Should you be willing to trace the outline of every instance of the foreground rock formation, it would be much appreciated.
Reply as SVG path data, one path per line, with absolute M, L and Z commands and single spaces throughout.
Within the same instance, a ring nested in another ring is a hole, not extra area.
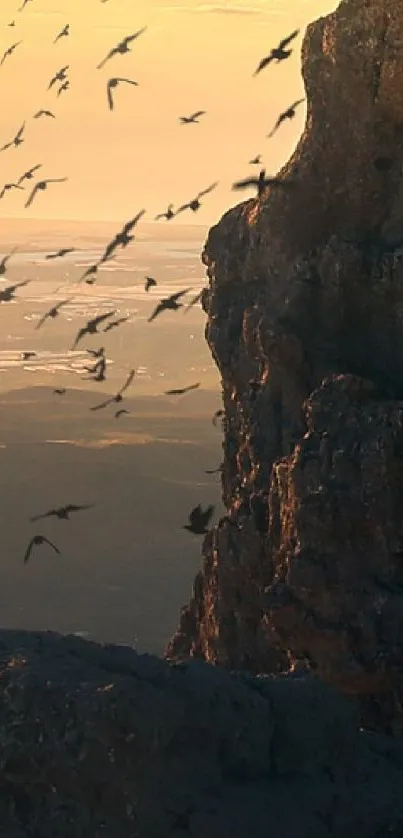
M 381 735 L 359 730 L 353 704 L 311 676 L 259 677 L 229 673 L 199 661 L 172 665 L 151 656 L 139 656 L 129 648 L 98 645 L 78 638 L 39 633 L 0 631 L 0 833 L 3 838 L 177 838 L 183 836 L 221 838 L 308 838 L 382 838 L 387 835 L 403 835 L 403 744 Z
M 302 665 L 347 694 L 358 697 L 362 721 L 367 727 L 403 734 L 403 43 L 403 3 L 391 0 L 342 0 L 337 11 L 309 26 L 303 48 L 303 69 L 308 105 L 307 125 L 298 147 L 281 174 L 291 183 L 288 189 L 268 189 L 260 200 L 251 199 L 229 211 L 209 234 L 203 257 L 210 283 L 203 302 L 208 318 L 206 337 L 221 374 L 225 407 L 222 483 L 228 514 L 204 540 L 202 569 L 196 578 L 191 603 L 183 609 L 179 629 L 166 651 L 168 657 L 196 656 L 220 665 L 257 672 L 285 672 Z

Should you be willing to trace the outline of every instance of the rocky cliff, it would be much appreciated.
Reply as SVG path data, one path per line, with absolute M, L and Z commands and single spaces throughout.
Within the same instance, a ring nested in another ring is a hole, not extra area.
M 225 410 L 222 478 L 223 498 L 229 513 L 204 540 L 202 569 L 196 578 L 191 603 L 182 610 L 180 625 L 166 652 L 168 657 L 196 656 L 227 667 L 270 673 L 304 667 L 359 700 L 362 722 L 369 727 L 403 733 L 403 136 L 403 4 L 398 0 L 342 0 L 336 12 L 310 25 L 302 49 L 302 65 L 308 105 L 306 128 L 293 156 L 281 173 L 290 183 L 289 189 L 268 188 L 261 198 L 248 200 L 226 213 L 209 234 L 202 257 L 210 283 L 203 300 L 207 318 L 206 337 L 221 374 Z

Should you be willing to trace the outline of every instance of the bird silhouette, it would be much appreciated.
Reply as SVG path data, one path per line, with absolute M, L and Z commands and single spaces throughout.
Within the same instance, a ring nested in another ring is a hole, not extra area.
M 196 383 L 182 388 L 170 389 L 172 390 L 165 391 L 165 395 L 182 395 L 186 394 L 186 393 L 199 388 L 200 387 L 200 383 Z
M 25 120 L 24 122 L 17 133 L 11 141 L 0 148 L 0 151 L 3 151 L 13 146 L 16 148 L 24 142 L 24 138 L 22 136 L 25 126 Z
M 195 112 L 189 116 L 181 117 L 179 117 L 179 122 L 180 120 L 181 124 L 185 124 L 198 123 L 198 118 L 206 113 L 205 111 L 201 110 Z
M 189 202 L 179 207 L 175 214 L 178 214 L 187 209 L 191 209 L 194 213 L 201 207 L 201 203 L 199 199 L 203 196 L 209 193 L 218 186 L 218 182 L 214 182 L 216 183 L 211 184 L 208 188 L 198 193 L 196 197 Z
M 249 161 L 249 164 L 252 165 L 260 165 L 261 163 L 261 155 L 257 155 Z
M 44 116 L 55 119 L 56 118 L 54 114 L 49 110 L 45 109 L 41 109 L 35 113 L 33 117 L 35 120 Z
M 241 190 L 246 188 L 255 187 L 257 188 L 258 196 L 260 199 L 267 186 L 277 186 L 286 188 L 291 185 L 291 181 L 275 177 L 266 177 L 265 169 L 262 169 L 258 178 L 248 178 L 244 180 L 236 182 L 232 185 L 232 190 Z
M 4 276 L 6 272 L 7 268 L 7 264 L 9 260 L 14 254 L 16 252 L 16 248 L 13 248 L 10 252 L 3 257 L 0 262 L 0 276 Z
M 4 302 L 8 302 L 14 299 L 15 291 L 22 287 L 26 286 L 31 280 L 25 280 L 10 286 L 8 286 L 0 291 L 0 303 Z
M 295 101 L 290 107 L 280 114 L 271 132 L 267 136 L 267 138 L 271 138 L 276 132 L 282 123 L 287 119 L 291 120 L 295 117 L 296 113 L 296 109 L 298 105 L 299 105 L 306 100 L 303 97 L 302 99 Z
M 38 191 L 45 191 L 49 183 L 58 183 L 65 182 L 69 179 L 66 177 L 62 178 L 58 178 L 42 180 L 37 182 L 34 187 L 25 205 L 26 208 L 30 206 L 34 200 L 35 196 Z
M 299 29 L 295 30 L 288 36 L 281 41 L 278 46 L 272 49 L 269 55 L 261 60 L 254 74 L 255 76 L 259 73 L 270 63 L 274 60 L 278 63 L 287 58 L 292 54 L 292 50 L 287 50 L 285 49 L 289 44 L 299 33 Z
M 67 391 L 66 388 L 57 388 L 53 390 L 53 393 L 59 395 L 65 395 Z
M 109 259 L 118 246 L 125 248 L 135 237 L 134 235 L 130 235 L 131 232 L 143 215 L 145 214 L 146 210 L 142 209 L 135 217 L 126 223 L 122 229 L 107 246 L 101 261 L 105 261 Z
M 58 90 L 57 94 L 57 98 L 58 97 L 64 92 L 68 90 L 70 86 L 70 83 L 68 79 L 66 79 L 61 85 Z
M 67 76 L 67 72 L 70 66 L 71 65 L 66 65 L 56 72 L 56 73 L 51 79 L 48 86 L 48 90 L 52 88 L 56 82 L 63 82 L 65 81 Z
M 89 378 L 97 382 L 105 381 L 106 379 L 105 370 L 106 372 L 106 359 L 103 354 L 97 361 L 93 367 L 85 367 L 85 370 L 90 373 Z
M 0 61 L 0 66 L 3 64 L 7 57 L 11 56 L 15 50 L 22 42 L 22 40 L 11 45 L 4 53 Z
M 189 515 L 190 524 L 185 525 L 181 528 L 188 530 L 188 531 L 198 535 L 207 534 L 208 531 L 207 526 L 211 519 L 214 513 L 214 506 L 210 505 L 203 511 L 200 503 L 197 506 L 193 508 Z
M 132 382 L 135 375 L 135 371 L 136 370 L 132 369 L 125 383 L 115 396 L 109 398 L 103 402 L 97 405 L 90 408 L 90 410 L 95 411 L 102 409 L 113 403 L 120 403 L 123 399 L 123 395 L 128 388 Z
M 60 550 L 48 539 L 44 536 L 38 534 L 33 537 L 29 543 L 24 558 L 24 564 L 27 564 L 31 556 L 33 550 L 35 546 L 38 546 L 46 543 L 58 554 L 60 555 Z
M 70 520 L 70 514 L 74 512 L 85 510 L 89 509 L 94 507 L 94 504 L 81 505 L 77 505 L 67 504 L 69 505 L 54 508 L 47 511 L 46 513 L 37 515 L 30 518 L 30 521 L 33 522 L 50 517 L 56 517 L 60 520 Z
M 102 314 L 88 321 L 85 326 L 81 328 L 78 332 L 74 342 L 72 346 L 71 351 L 75 349 L 78 344 L 86 334 L 97 334 L 98 332 L 97 327 L 108 318 L 114 315 L 115 310 Z
M 8 184 L 4 184 L 3 188 L 0 193 L 0 200 L 3 198 L 6 193 L 7 192 L 14 188 L 15 189 L 23 190 L 25 188 L 16 183 L 6 183 Z
M 147 292 L 151 289 L 149 288 L 156 286 L 157 284 L 156 280 L 152 277 L 146 276 L 145 279 L 145 285 L 144 287 L 146 292 Z
M 128 414 L 131 412 L 123 408 L 116 411 L 115 416 L 116 420 L 117 419 L 124 414 Z
M 63 300 L 52 307 L 41 317 L 36 326 L 36 331 L 44 324 L 47 319 L 54 319 L 59 316 L 60 309 L 67 304 L 72 301 L 73 297 Z
M 17 182 L 18 186 L 19 185 L 25 180 L 29 180 L 33 179 L 35 173 L 38 169 L 42 167 L 42 164 L 37 164 L 37 165 L 28 170 L 21 176 Z
M 148 319 L 148 322 L 152 322 L 159 314 L 166 310 L 171 310 L 175 311 L 179 309 L 182 305 L 181 303 L 177 303 L 179 299 L 192 289 L 188 288 L 178 292 L 167 297 L 162 299 L 157 305 L 154 310 L 152 314 Z
M 108 80 L 107 85 L 107 95 L 109 107 L 110 111 L 114 110 L 114 102 L 112 94 L 112 90 L 116 88 L 118 84 L 123 82 L 134 86 L 138 86 L 138 83 L 136 81 L 123 77 L 113 77 Z
M 25 351 L 21 353 L 21 359 L 24 361 L 29 360 L 34 357 L 37 357 L 37 353 L 34 351 Z
M 97 66 L 97 70 L 103 67 L 107 61 L 111 59 L 115 55 L 120 54 L 122 55 L 131 51 L 129 44 L 139 37 L 145 30 L 146 32 L 147 27 L 144 27 L 132 35 L 126 37 L 121 41 L 113 48 L 110 51 L 104 59 Z
M 53 43 L 55 44 L 59 39 L 63 37 L 67 37 L 70 33 L 69 28 L 69 24 L 66 24 L 62 30 L 58 33 Z
M 56 259 L 57 258 L 61 258 L 66 255 L 77 250 L 74 248 L 63 248 L 53 253 L 47 254 L 45 257 L 46 260 Z
M 116 319 L 118 320 L 111 321 L 107 324 L 103 331 L 106 332 L 110 331 L 112 329 L 117 327 L 123 323 L 128 321 L 129 320 L 129 316 L 125 316 L 123 317 Z
M 166 218 L 167 221 L 171 220 L 175 215 L 176 214 L 173 210 L 173 206 L 172 202 L 168 207 L 166 211 L 155 216 L 155 221 L 159 220 L 161 218 Z

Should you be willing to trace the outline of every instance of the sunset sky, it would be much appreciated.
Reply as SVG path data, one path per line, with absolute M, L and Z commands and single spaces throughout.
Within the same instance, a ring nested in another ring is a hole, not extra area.
M 284 124 L 273 139 L 265 139 L 280 112 L 304 93 L 300 73 L 300 46 L 306 23 L 338 6 L 335 0 L 234 0 L 201 3 L 197 0 L 46 0 L 31 0 L 22 12 L 17 11 L 23 0 L 0 0 L 1 54 L 15 41 L 23 42 L 0 68 L 1 111 L 0 124 L 0 146 L 11 140 L 25 118 L 25 143 L 0 153 L 0 185 L 16 179 L 28 168 L 42 162 L 41 177 L 69 177 L 68 183 L 51 185 L 46 193 L 40 193 L 30 209 L 23 209 L 28 192 L 10 192 L 0 203 L 0 219 L 13 217 L 103 220 L 127 219 L 143 206 L 151 217 L 171 203 L 182 204 L 217 179 L 220 186 L 207 197 L 198 215 L 183 214 L 173 222 L 211 224 L 240 197 L 230 191 L 232 181 L 247 176 L 253 169 L 247 162 L 259 152 L 270 175 L 288 159 L 303 127 L 306 111 L 304 105 L 293 123 Z M 271 65 L 255 78 L 251 77 L 258 63 L 278 41 L 297 27 L 302 27 L 291 58 L 279 65 Z M 95 66 L 120 39 L 144 26 L 149 28 L 133 45 L 132 54 L 114 57 L 101 71 Z M 137 80 L 139 87 L 119 86 L 115 94 L 116 111 L 109 112 L 106 96 L 106 79 L 117 74 Z M 63 64 L 70 64 L 70 90 L 57 98 L 55 88 L 47 92 L 49 79 Z M 178 117 L 199 109 L 207 112 L 198 125 L 180 126 Z M 39 108 L 50 108 L 58 119 L 31 119 Z M 65 23 L 70 23 L 71 35 L 53 45 L 53 40 Z M 6 26 L 15 18 L 15 27 Z

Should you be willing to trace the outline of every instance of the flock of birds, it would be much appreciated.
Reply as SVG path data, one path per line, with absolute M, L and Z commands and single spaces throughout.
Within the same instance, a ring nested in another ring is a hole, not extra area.
M 126 248 L 135 238 L 134 229 L 146 212 L 144 208 L 128 221 L 107 245 L 103 254 L 97 262 L 86 269 L 79 281 L 92 285 L 96 280 L 100 267 L 110 260 L 119 248 Z M 112 310 L 92 318 L 79 330 L 71 347 L 72 352 L 86 336 L 98 334 L 101 326 L 105 333 L 119 326 L 129 318 L 125 317 L 114 319 L 116 312 Z M 232 189 L 237 190 L 256 187 L 258 199 L 267 187 L 287 187 L 291 185 L 291 181 L 280 177 L 267 177 L 265 169 L 261 169 L 258 177 L 248 177 L 232 184 Z M 273 62 L 278 64 L 289 58 L 293 51 L 289 44 L 300 34 L 298 29 L 287 36 L 260 61 L 253 75 L 257 75 Z M 214 506 L 210 505 L 205 509 L 199 504 L 189 513 L 189 523 L 182 528 L 196 535 L 206 534 L 214 512 Z M 219 182 L 214 182 L 189 201 L 174 210 L 174 204 L 170 203 L 165 211 L 155 215 L 155 221 L 165 218 L 167 222 L 188 209 L 194 213 L 200 209 L 202 198 L 216 188 Z M 117 407 L 115 419 L 130 411 L 120 407 L 125 394 L 135 378 L 136 371 L 132 368 L 126 380 L 116 394 L 91 407 L 92 412 L 104 409 L 113 404 Z M 182 298 L 193 289 L 187 288 L 159 300 L 147 322 L 152 322 L 165 311 L 177 311 L 183 306 Z M 100 70 L 116 56 L 131 52 L 131 46 L 148 28 L 144 27 L 125 37 L 110 50 L 96 67 Z M 85 368 L 91 380 L 101 382 L 106 380 L 106 360 L 105 349 L 102 345 L 98 350 L 86 350 L 94 359 L 93 366 Z M 36 164 L 20 176 L 16 182 L 5 183 L 0 192 L 0 201 L 11 190 L 25 190 L 25 182 L 33 182 L 43 164 Z M 69 520 L 70 514 L 87 509 L 91 505 L 55 507 L 32 518 L 32 522 L 52 517 L 62 520 Z M 137 87 L 138 83 L 134 79 L 113 75 L 106 81 L 106 94 L 109 110 L 113 112 L 115 108 L 114 92 L 121 83 Z M 58 97 L 69 90 L 70 82 L 67 74 L 71 65 L 67 64 L 56 71 L 49 81 L 48 91 L 56 87 Z M 39 193 L 46 191 L 49 185 L 66 182 L 67 177 L 36 179 L 25 203 L 26 208 L 30 207 Z M 24 563 L 28 562 L 36 546 L 48 544 L 56 553 L 60 553 L 58 547 L 43 534 L 35 534 L 31 539 L 25 552 Z M 305 100 L 300 98 L 282 112 L 267 137 L 272 137 L 286 120 L 294 119 L 297 107 Z M 49 320 L 54 320 L 59 316 L 61 309 L 74 298 L 70 297 L 52 306 L 38 321 L 35 329 L 39 329 Z M 30 280 L 24 280 L 0 289 L 0 303 L 6 303 L 14 299 L 17 290 L 27 285 Z M 24 120 L 14 137 L 0 148 L 0 153 L 12 148 L 17 148 L 24 142 L 26 122 Z M 189 115 L 178 117 L 182 125 L 197 124 L 206 111 L 198 110 Z M 10 59 L 23 42 L 17 41 L 7 48 L 0 60 L 0 67 Z M 9 260 L 15 252 L 15 248 L 0 260 L 0 281 L 5 276 Z M 57 118 L 49 108 L 42 108 L 33 115 L 34 119 Z M 62 258 L 76 248 L 64 248 L 45 256 L 50 260 Z M 165 391 L 169 395 L 181 395 L 201 385 L 197 383 L 186 387 Z M 55 34 L 54 44 L 70 35 L 70 24 L 66 25 Z M 147 276 L 145 280 L 145 292 L 157 285 L 155 278 Z M 190 300 L 185 311 L 200 301 L 203 290 Z M 249 160 L 249 165 L 261 165 L 261 154 Z M 217 410 L 213 418 L 214 425 L 224 414 L 224 410 Z M 24 0 L 17 11 L 21 13 L 32 0 Z M 21 357 L 25 360 L 35 356 L 36 352 L 24 352 Z M 66 394 L 66 388 L 55 388 L 54 393 L 61 396 Z M 205 473 L 212 474 L 221 470 L 221 466 Z M 16 26 L 15 18 L 7 25 L 11 28 Z M 99 0 L 103 4 L 109 0 Z

